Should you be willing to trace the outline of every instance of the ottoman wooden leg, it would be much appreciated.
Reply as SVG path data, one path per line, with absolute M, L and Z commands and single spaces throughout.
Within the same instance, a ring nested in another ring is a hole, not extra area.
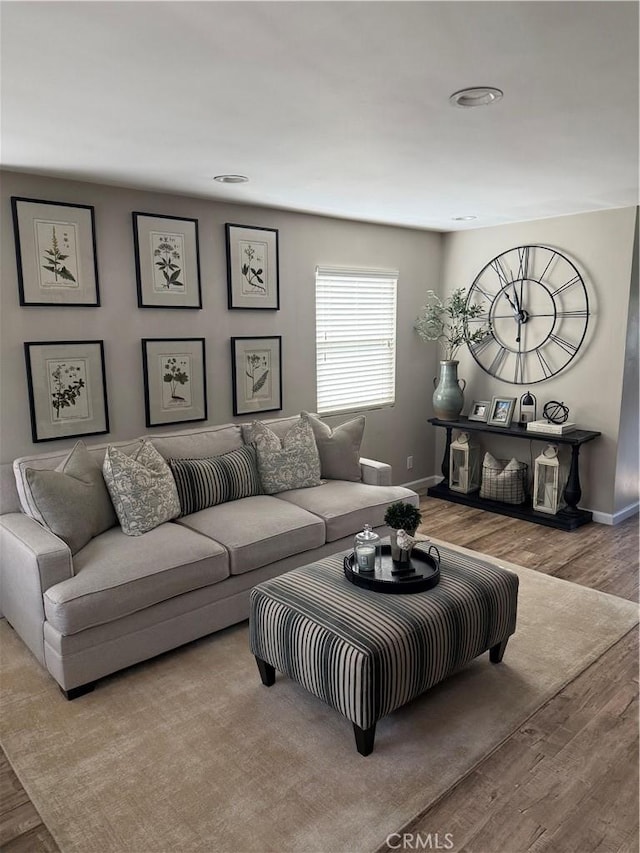
M 262 682 L 266 686 L 272 686 L 275 682 L 275 668 L 265 661 L 256 656 L 256 661 Z
M 508 638 L 497 644 L 490 649 L 490 661 L 493 663 L 497 663 L 501 662 L 508 642 Z
M 374 745 L 376 724 L 375 723 L 369 728 L 365 730 L 353 723 L 353 727 L 354 731 L 357 749 L 360 754 L 367 757 L 373 750 Z

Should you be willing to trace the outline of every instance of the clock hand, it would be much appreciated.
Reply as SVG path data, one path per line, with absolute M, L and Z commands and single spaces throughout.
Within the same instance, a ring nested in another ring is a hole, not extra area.
M 508 293 L 505 290 L 504 295 L 511 307 L 517 320 L 520 316 L 520 311 L 519 306 L 513 303 Z M 517 302 L 517 295 L 516 297 L 516 304 Z

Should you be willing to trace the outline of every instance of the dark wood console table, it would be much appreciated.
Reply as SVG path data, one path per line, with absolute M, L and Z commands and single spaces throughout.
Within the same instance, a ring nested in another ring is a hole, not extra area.
M 576 507 L 582 496 L 579 475 L 579 452 L 582 445 L 600 436 L 601 432 L 584 430 L 575 430 L 562 435 L 549 435 L 527 431 L 526 426 L 515 425 L 508 428 L 493 426 L 477 421 L 471 421 L 464 416 L 454 420 L 429 419 L 429 424 L 446 429 L 446 444 L 442 464 L 443 481 L 437 485 L 429 488 L 427 494 L 434 497 L 529 521 L 567 531 L 573 530 L 592 521 L 592 513 Z M 479 492 L 463 493 L 449 489 L 450 448 L 453 430 L 488 433 L 540 442 L 567 445 L 571 447 L 571 459 L 569 473 L 564 493 L 567 506 L 555 515 L 550 515 L 534 511 L 530 497 L 524 504 L 516 505 L 493 501 L 479 497 Z

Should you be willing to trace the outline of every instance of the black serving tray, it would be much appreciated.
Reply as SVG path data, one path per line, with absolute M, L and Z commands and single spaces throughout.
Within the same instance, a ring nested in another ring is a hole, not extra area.
M 381 569 L 373 572 L 360 572 L 354 562 L 354 552 L 344 557 L 344 573 L 348 580 L 355 585 L 372 591 L 394 594 L 408 594 L 421 592 L 436 587 L 440 578 L 440 555 L 435 545 L 429 546 L 428 552 L 414 547 L 409 562 L 401 564 L 391 560 L 391 546 L 384 543 L 381 547 Z M 436 552 L 433 557 L 431 552 Z

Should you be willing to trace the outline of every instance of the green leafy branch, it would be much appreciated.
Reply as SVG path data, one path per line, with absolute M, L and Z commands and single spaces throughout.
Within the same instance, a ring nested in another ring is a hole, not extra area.
M 460 347 L 464 343 L 471 344 L 480 342 L 491 332 L 490 323 L 480 323 L 472 332 L 468 326 L 468 321 L 477 320 L 485 314 L 483 304 L 468 304 L 466 290 L 458 287 L 443 302 L 433 290 L 427 291 L 427 300 L 416 320 L 414 327 L 422 339 L 427 342 L 436 341 L 442 346 L 445 360 L 454 360 Z

